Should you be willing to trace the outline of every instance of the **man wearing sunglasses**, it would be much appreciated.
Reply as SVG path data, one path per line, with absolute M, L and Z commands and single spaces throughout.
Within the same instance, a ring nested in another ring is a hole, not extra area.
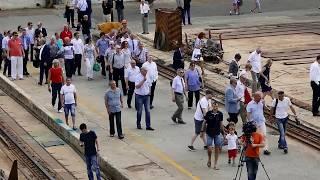
M 7 57 L 7 58 L 11 60 L 11 74 L 12 80 L 16 80 L 18 75 L 18 77 L 21 81 L 23 78 L 23 58 L 25 54 L 24 53 L 23 45 L 20 38 L 19 39 L 18 34 L 17 32 L 13 32 L 13 38 L 9 40 L 8 44 Z
M 183 124 L 187 124 L 183 121 L 182 116 L 184 100 L 184 96 L 187 98 L 185 84 L 183 76 L 184 74 L 184 70 L 182 69 L 178 69 L 177 72 L 177 76 L 173 79 L 172 86 L 172 101 L 175 102 L 178 107 L 178 108 L 175 112 L 172 117 L 172 121 L 176 123 Z M 178 118 L 178 122 L 177 120 Z

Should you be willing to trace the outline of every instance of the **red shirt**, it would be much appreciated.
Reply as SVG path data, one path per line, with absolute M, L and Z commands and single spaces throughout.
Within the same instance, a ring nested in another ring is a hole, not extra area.
M 51 79 L 50 79 L 52 83 L 62 83 L 62 69 L 61 67 L 55 68 L 53 67 L 49 70 L 51 74 Z
M 256 158 L 254 157 L 259 157 L 259 149 L 261 148 L 257 147 L 253 148 L 251 144 L 249 144 L 247 148 L 245 153 L 247 157 L 251 157 Z M 252 134 L 251 140 L 252 144 L 261 144 L 263 141 L 263 136 L 260 134 L 255 132 L 253 133 Z M 244 136 L 243 138 L 244 142 L 246 138 Z
M 64 31 L 66 30 L 62 31 L 60 34 L 60 37 L 63 41 L 65 44 L 65 38 L 68 37 L 69 37 L 71 41 L 72 37 L 72 32 L 70 31 Z
M 23 47 L 22 40 L 21 42 L 20 38 L 13 38 L 9 40 L 8 43 L 9 52 L 9 56 L 23 56 L 22 47 Z

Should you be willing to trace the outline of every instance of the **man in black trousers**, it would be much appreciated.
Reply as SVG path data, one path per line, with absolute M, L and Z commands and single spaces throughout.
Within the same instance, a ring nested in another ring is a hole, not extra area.
M 319 112 L 320 100 L 320 64 L 319 66 L 320 60 L 320 55 L 318 55 L 314 63 L 311 64 L 310 69 L 310 76 L 311 86 L 313 91 L 312 106 L 312 110 L 313 116 L 320 116 Z
M 184 9 L 183 14 L 184 12 L 183 21 L 184 26 L 185 24 L 185 17 L 188 16 L 188 24 L 191 25 L 192 25 L 191 20 L 190 7 L 191 7 L 190 3 L 191 5 L 191 0 L 184 0 L 184 7 L 183 11 Z

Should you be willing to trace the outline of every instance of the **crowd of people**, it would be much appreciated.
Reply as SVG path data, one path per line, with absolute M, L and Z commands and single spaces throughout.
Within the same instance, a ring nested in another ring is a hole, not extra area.
M 57 106 L 57 112 L 64 112 L 66 124 L 69 125 L 69 113 L 72 119 L 72 128 L 76 131 L 76 109 L 78 101 L 76 88 L 72 81 L 74 75 L 82 76 L 81 64 L 86 64 L 86 78 L 90 81 L 94 80 L 95 71 L 101 71 L 101 76 L 109 80 L 109 88 L 104 95 L 104 100 L 109 120 L 109 129 L 110 137 L 114 137 L 116 133 L 119 139 L 124 139 L 121 120 L 121 113 L 125 101 L 128 108 L 132 108 L 132 100 L 135 96 L 134 107 L 136 111 L 136 128 L 141 130 L 142 111 L 145 110 L 145 129 L 149 131 L 155 130 L 151 125 L 151 116 L 150 109 L 154 108 L 153 102 L 158 76 L 157 64 L 153 60 L 148 50 L 138 38 L 129 29 L 123 14 L 123 1 L 115 1 L 119 21 L 123 26 L 118 30 L 113 30 L 109 33 L 100 32 L 100 36 L 96 43 L 92 41 L 90 32 L 91 24 L 91 1 L 80 0 L 67 2 L 65 15 L 68 22 L 60 33 L 56 32 L 50 36 L 40 21 L 35 29 L 32 22 L 28 22 L 26 27 L 19 26 L 17 31 L 7 30 L 3 35 L 0 61 L 4 61 L 3 74 L 15 81 L 29 75 L 27 63 L 32 62 L 34 67 L 39 69 L 39 80 L 38 85 L 43 86 L 43 78 L 52 96 L 52 106 Z M 187 103 L 187 108 L 191 109 L 195 104 L 194 123 L 195 131 L 188 146 L 189 151 L 195 151 L 194 143 L 199 135 L 208 154 L 207 166 L 211 168 L 211 157 L 214 149 L 214 158 L 213 169 L 219 170 L 218 161 L 222 146 L 227 144 L 228 154 L 228 163 L 234 166 L 240 144 L 246 144 L 246 140 L 239 138 L 236 131 L 239 114 L 243 123 L 253 122 L 258 130 L 252 134 L 253 142 L 246 151 L 248 175 L 250 179 L 255 179 L 259 157 L 259 148 L 264 148 L 264 154 L 269 155 L 264 112 L 265 104 L 264 98 L 268 94 L 273 100 L 271 106 L 271 121 L 276 121 L 280 133 L 278 147 L 288 154 L 288 147 L 285 136 L 289 107 L 296 118 L 296 112 L 289 98 L 285 97 L 283 91 L 277 92 L 277 99 L 273 95 L 270 80 L 270 75 L 272 60 L 268 60 L 265 65 L 261 66 L 261 47 L 251 53 L 243 70 L 241 72 L 239 62 L 242 57 L 237 53 L 229 65 L 230 83 L 225 90 L 225 109 L 228 114 L 227 125 L 223 124 L 224 116 L 217 103 L 213 98 L 213 91 L 205 90 L 205 96 L 200 99 L 200 92 L 204 85 L 203 77 L 204 73 L 204 68 L 201 62 L 201 50 L 205 45 L 205 33 L 200 33 L 195 42 L 189 67 L 185 71 L 185 45 L 179 45 L 173 53 L 173 68 L 177 71 L 177 75 L 172 81 L 171 87 L 172 101 L 177 104 L 177 109 L 171 117 L 173 122 L 179 124 L 186 124 L 182 117 L 185 99 Z M 84 143 L 89 179 L 93 179 L 92 166 L 96 169 L 96 177 L 100 179 L 99 169 L 96 156 L 99 148 L 96 134 L 92 131 L 88 131 L 85 124 L 81 124 L 80 129 L 82 133 L 79 140 Z M 320 71 L 319 65 L 320 56 L 310 68 L 311 85 L 314 92 L 313 99 L 313 113 L 317 117 L 320 103 L 319 83 Z M 148 21 L 149 5 L 142 0 L 140 7 L 143 25 L 143 33 L 148 34 Z M 112 1 L 102 1 L 103 13 L 107 21 L 112 21 L 113 17 L 111 5 Z M 177 1 L 178 7 L 188 14 L 188 23 L 191 24 L 190 15 L 190 1 Z M 78 25 L 74 23 L 74 10 L 78 9 Z M 251 82 L 252 96 L 249 92 L 248 87 Z M 239 8 L 235 6 L 235 13 L 239 12 Z M 79 35 L 82 28 L 83 38 Z M 71 29 L 76 27 L 76 33 Z M 200 71 L 195 65 L 200 65 Z M 185 23 L 183 12 L 183 25 Z M 126 102 L 123 97 L 127 96 Z

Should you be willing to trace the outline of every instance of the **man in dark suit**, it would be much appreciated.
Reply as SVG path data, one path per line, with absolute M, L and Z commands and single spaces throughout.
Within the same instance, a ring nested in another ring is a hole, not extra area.
M 52 67 L 52 63 L 54 59 L 58 56 L 59 49 L 56 43 L 56 41 L 54 37 L 52 37 L 49 44 L 45 44 L 45 40 L 41 40 L 42 48 L 41 46 L 40 53 L 40 76 L 38 84 L 42 86 L 43 78 L 44 73 L 46 77 L 45 84 L 47 84 L 48 74 L 49 69 Z
M 175 70 L 180 69 L 178 68 L 184 69 L 184 45 L 182 44 L 174 51 L 173 60 L 173 67 Z
M 239 62 L 241 58 L 241 55 L 238 53 L 237 53 L 232 61 L 230 62 L 229 67 L 229 76 L 231 77 L 238 78 L 238 74 L 239 70 L 240 67 Z
M 42 27 L 42 22 L 38 22 L 37 26 L 38 26 L 36 30 L 35 28 L 35 38 L 37 38 L 41 35 L 39 34 L 42 33 L 43 37 L 47 37 L 47 33 L 46 28 Z

